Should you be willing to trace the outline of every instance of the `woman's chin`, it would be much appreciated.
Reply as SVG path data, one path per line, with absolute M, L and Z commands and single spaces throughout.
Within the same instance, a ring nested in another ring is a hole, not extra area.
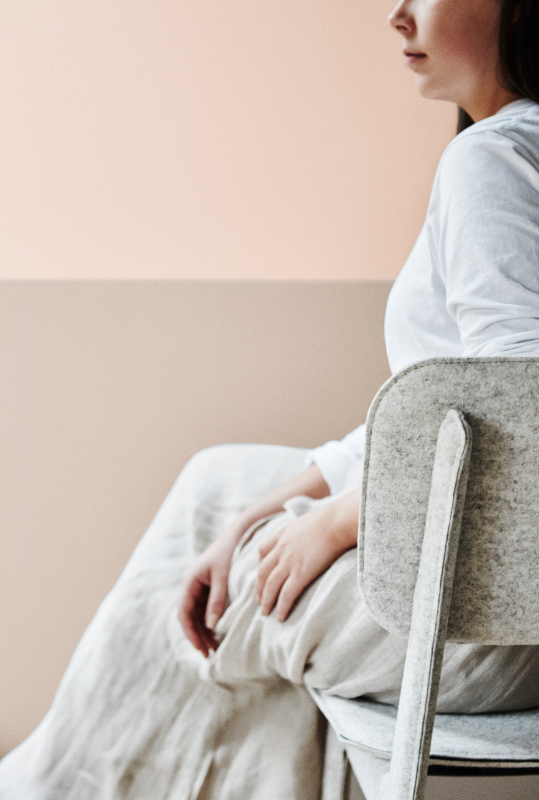
M 438 85 L 427 76 L 425 75 L 416 74 L 415 85 L 418 92 L 423 98 L 427 99 L 442 100 L 454 103 L 459 103 L 453 96 L 452 93 L 447 90 L 447 87 L 442 87 Z

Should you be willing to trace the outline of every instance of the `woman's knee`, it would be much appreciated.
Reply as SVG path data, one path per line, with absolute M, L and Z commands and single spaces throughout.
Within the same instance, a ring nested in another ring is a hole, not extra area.
M 221 444 L 207 447 L 195 453 L 187 462 L 180 473 L 177 480 L 184 482 L 209 483 L 218 476 L 233 470 L 241 459 L 242 450 L 251 446 L 246 444 Z

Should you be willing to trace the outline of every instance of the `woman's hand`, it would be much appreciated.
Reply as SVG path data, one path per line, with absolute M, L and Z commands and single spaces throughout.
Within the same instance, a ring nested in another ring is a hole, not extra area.
M 260 563 L 256 588 L 257 598 L 262 614 L 268 615 L 276 605 L 277 619 L 282 622 L 286 619 L 294 603 L 305 588 L 343 554 L 357 544 L 360 492 L 354 491 L 334 502 L 317 508 L 297 518 L 266 538 L 259 547 Z
M 235 546 L 249 525 L 238 519 L 215 541 L 202 553 L 192 566 L 183 576 L 179 602 L 178 616 L 187 638 L 206 658 L 211 650 L 216 650 L 219 643 L 213 631 L 226 606 L 230 566 Z
M 213 632 L 226 607 L 228 588 L 228 578 L 233 552 L 240 539 L 252 524 L 263 518 L 283 509 L 283 503 L 290 497 L 301 495 L 320 498 L 329 495 L 329 489 L 317 466 L 312 464 L 309 468 L 287 483 L 271 492 L 245 509 L 215 542 L 207 548 L 183 576 L 179 602 L 178 616 L 187 638 L 206 658 L 211 650 L 216 650 L 219 643 Z

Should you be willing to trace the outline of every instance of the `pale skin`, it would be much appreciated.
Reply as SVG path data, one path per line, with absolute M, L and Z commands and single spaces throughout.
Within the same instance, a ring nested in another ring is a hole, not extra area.
M 403 37 L 403 49 L 408 67 L 415 73 L 417 89 L 423 97 L 449 101 L 464 108 L 475 122 L 492 115 L 517 97 L 506 90 L 500 82 L 498 64 L 499 0 L 400 0 L 389 16 L 390 25 Z M 262 616 L 274 612 L 280 623 L 286 619 L 303 590 L 343 554 L 356 545 L 359 513 L 359 491 L 354 491 L 333 502 L 319 506 L 266 537 L 261 544 L 256 594 Z M 295 478 L 248 507 L 197 560 L 183 577 L 178 615 L 187 637 L 206 657 L 220 645 L 213 631 L 226 606 L 228 579 L 233 551 L 246 530 L 259 519 L 282 510 L 284 502 L 293 496 L 306 495 L 315 499 L 328 496 L 329 488 L 318 467 L 314 464 Z
M 407 64 L 416 75 L 416 87 L 423 97 L 448 101 L 462 107 L 477 122 L 496 113 L 504 106 L 518 97 L 505 89 L 500 80 L 498 65 L 498 40 L 500 5 L 499 0 L 401 0 L 389 15 L 389 23 L 403 37 L 403 50 Z

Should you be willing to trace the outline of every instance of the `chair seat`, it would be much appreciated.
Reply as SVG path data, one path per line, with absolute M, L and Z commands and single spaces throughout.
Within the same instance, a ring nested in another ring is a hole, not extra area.
M 459 762 L 473 762 L 479 766 L 496 766 L 496 762 L 503 762 L 503 767 L 511 763 L 518 767 L 537 767 L 539 760 L 539 708 L 525 711 L 471 715 L 443 714 L 436 715 L 430 753 L 430 763 L 454 765 Z M 311 695 L 345 747 L 357 747 L 384 758 L 391 758 L 397 711 L 396 707 L 362 699 L 345 699 L 340 697 L 324 695 L 317 690 L 311 690 Z

